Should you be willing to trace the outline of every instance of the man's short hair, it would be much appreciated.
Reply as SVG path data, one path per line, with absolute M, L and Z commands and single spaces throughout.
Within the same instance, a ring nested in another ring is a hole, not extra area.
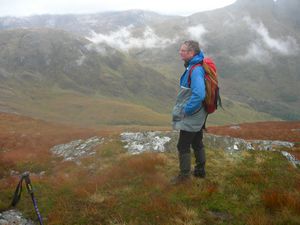
M 199 54 L 200 52 L 200 47 L 198 42 L 193 40 L 188 40 L 183 43 L 183 44 L 187 46 L 188 50 L 191 50 L 195 52 L 195 54 Z

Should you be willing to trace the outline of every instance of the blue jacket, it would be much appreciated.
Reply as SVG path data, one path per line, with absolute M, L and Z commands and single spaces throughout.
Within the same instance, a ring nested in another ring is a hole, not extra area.
M 204 78 L 205 72 L 203 68 L 199 66 L 196 66 L 192 72 L 191 77 L 191 86 L 190 86 L 192 94 L 189 100 L 186 104 L 183 110 L 183 113 L 188 116 L 192 115 L 196 112 L 202 107 L 202 103 L 205 98 L 206 93 L 205 90 L 205 82 Z M 188 80 L 189 72 L 190 69 L 193 65 L 198 63 L 204 59 L 204 55 L 202 51 L 200 51 L 200 53 L 196 55 L 190 60 L 188 65 L 180 80 L 180 86 L 182 87 L 189 88 Z

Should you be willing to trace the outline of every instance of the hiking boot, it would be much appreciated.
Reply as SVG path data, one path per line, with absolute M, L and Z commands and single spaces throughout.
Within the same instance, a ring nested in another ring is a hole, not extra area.
M 204 168 L 200 169 L 195 169 L 193 173 L 194 176 L 198 178 L 205 178 L 206 177 L 206 173 Z
M 188 175 L 183 175 L 179 174 L 179 175 L 172 178 L 171 180 L 171 184 L 175 185 L 180 184 L 182 184 L 190 180 L 190 176 Z

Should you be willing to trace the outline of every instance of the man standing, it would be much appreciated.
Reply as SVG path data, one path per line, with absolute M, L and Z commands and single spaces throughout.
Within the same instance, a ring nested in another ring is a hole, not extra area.
M 179 140 L 177 146 L 179 157 L 179 168 L 180 170 L 179 175 L 172 179 L 172 183 L 180 183 L 189 179 L 191 170 L 191 154 L 190 145 L 193 149 L 196 163 L 193 173 L 195 177 L 205 178 L 205 152 L 203 142 L 203 128 L 207 115 L 203 103 L 205 96 L 205 82 L 204 78 L 205 72 L 202 66 L 198 66 L 193 69 L 190 75 L 190 70 L 192 66 L 203 62 L 204 56 L 203 52 L 200 50 L 199 43 L 191 40 L 184 42 L 181 46 L 179 52 L 181 58 L 184 62 L 186 69 L 180 80 L 180 90 L 177 97 L 176 103 L 173 109 L 173 128 L 179 130 L 180 130 Z

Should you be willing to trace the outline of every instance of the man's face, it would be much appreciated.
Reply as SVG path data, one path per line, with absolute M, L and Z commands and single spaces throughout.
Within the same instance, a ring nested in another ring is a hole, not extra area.
M 194 51 L 190 50 L 188 50 L 188 47 L 184 44 L 180 46 L 179 52 L 180 56 L 183 61 L 187 62 L 191 59 L 192 59 L 194 55 Z

